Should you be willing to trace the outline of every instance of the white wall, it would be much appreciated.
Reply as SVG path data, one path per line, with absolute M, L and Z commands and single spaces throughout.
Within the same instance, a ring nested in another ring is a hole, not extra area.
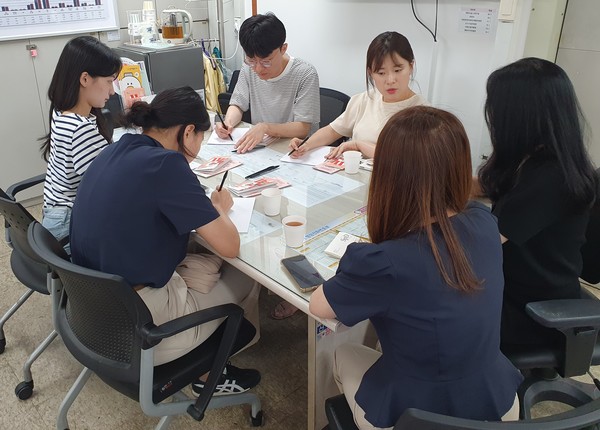
M 590 153 L 596 166 L 600 166 L 600 87 L 598 80 L 600 73 L 600 25 L 600 6 L 597 0 L 579 0 L 568 2 L 566 14 L 556 62 L 566 71 L 572 81 L 589 126 L 589 135 Z
M 428 98 L 433 105 L 453 112 L 463 121 L 471 142 L 474 164 L 478 164 L 480 152 L 489 153 L 489 140 L 483 119 L 482 111 L 485 94 L 485 81 L 492 70 L 522 56 L 531 5 L 531 0 L 520 0 L 516 21 L 512 23 L 495 22 L 491 34 L 473 34 L 461 32 L 459 22 L 462 7 L 498 9 L 499 1 L 471 0 L 445 0 L 439 2 L 438 31 L 438 44 L 434 43 L 430 34 L 414 19 L 409 0 L 366 1 L 352 0 L 305 0 L 300 3 L 277 0 L 258 0 L 258 13 L 273 12 L 284 22 L 288 33 L 289 53 L 307 60 L 315 65 L 319 73 L 321 86 L 337 89 L 351 95 L 365 90 L 366 50 L 372 39 L 382 32 L 392 30 L 404 34 L 410 41 L 415 55 L 417 70 L 414 89 Z M 421 20 L 433 29 L 436 3 L 432 0 L 414 0 L 416 10 Z M 251 14 L 251 3 L 246 0 L 245 9 L 247 15 Z

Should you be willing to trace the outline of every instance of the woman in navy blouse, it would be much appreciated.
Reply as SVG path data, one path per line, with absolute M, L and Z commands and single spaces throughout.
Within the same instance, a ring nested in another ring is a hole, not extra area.
M 372 243 L 351 244 L 340 262 L 338 273 L 316 290 L 311 297 L 310 312 L 319 317 L 337 319 L 349 326 L 370 318 L 381 341 L 382 353 L 361 345 L 347 344 L 338 348 L 335 353 L 334 376 L 349 403 L 360 429 L 391 428 L 406 408 L 412 407 L 453 416 L 484 420 L 518 419 L 517 388 L 523 378 L 500 350 L 500 322 L 503 288 L 502 251 L 496 219 L 484 205 L 468 201 L 471 185 L 471 164 L 469 143 L 462 124 L 453 114 L 433 108 L 420 106 L 403 110 L 392 117 L 379 136 L 369 193 L 367 226 Z

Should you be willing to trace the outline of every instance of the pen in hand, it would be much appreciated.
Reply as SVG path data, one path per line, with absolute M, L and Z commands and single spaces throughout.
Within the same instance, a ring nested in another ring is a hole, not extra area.
M 221 122 L 223 127 L 228 131 L 228 127 L 224 124 L 224 120 L 222 116 L 218 110 L 216 113 L 218 117 Z M 228 134 L 230 140 L 233 141 L 231 134 Z
M 303 141 L 298 145 L 298 149 L 301 146 L 309 139 L 310 135 L 307 135 Z M 292 149 L 287 155 L 289 156 L 290 155 L 294 152 L 296 151 L 296 149 Z
M 228 174 L 228 170 L 226 170 L 224 174 L 220 185 L 218 189 L 217 187 L 217 191 L 221 191 L 223 187 Z

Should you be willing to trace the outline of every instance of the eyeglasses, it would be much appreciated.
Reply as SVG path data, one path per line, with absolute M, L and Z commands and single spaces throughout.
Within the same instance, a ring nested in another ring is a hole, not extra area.
M 272 61 L 270 60 L 262 60 L 258 61 L 250 60 L 246 57 L 244 57 L 244 63 L 253 69 L 256 67 L 257 63 L 260 63 L 261 67 L 268 68 L 272 67 Z

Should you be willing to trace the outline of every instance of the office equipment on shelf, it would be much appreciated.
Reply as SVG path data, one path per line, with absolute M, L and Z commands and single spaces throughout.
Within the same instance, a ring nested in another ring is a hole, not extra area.
M 195 90 L 204 90 L 204 73 L 202 51 L 202 47 L 185 45 L 177 46 L 167 46 L 163 44 L 157 44 L 156 47 L 151 47 L 139 45 L 125 45 L 112 49 L 119 55 L 135 61 L 144 61 L 149 77 L 150 85 L 153 93 L 157 94 L 166 89 L 189 85 Z

